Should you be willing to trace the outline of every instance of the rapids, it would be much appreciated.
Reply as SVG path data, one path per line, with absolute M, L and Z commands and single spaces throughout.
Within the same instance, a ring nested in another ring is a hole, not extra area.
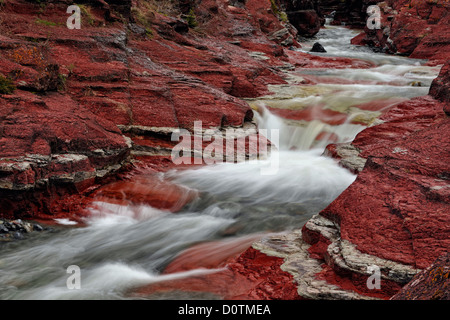
M 91 215 L 84 226 L 72 226 L 70 221 L 64 221 L 51 232 L 40 235 L 33 235 L 27 239 L 1 245 L 0 266 L 0 299 L 131 299 L 127 293 L 130 289 L 152 283 L 212 272 L 215 269 L 198 269 L 163 275 L 164 268 L 183 251 L 195 244 L 211 241 L 237 239 L 254 235 L 298 229 L 314 214 L 324 208 L 355 180 L 355 176 L 337 165 L 333 159 L 321 155 L 327 143 L 350 141 L 368 125 L 376 124 L 376 118 L 391 105 L 410 98 L 427 94 L 432 80 L 437 76 L 439 68 L 423 66 L 423 61 L 371 52 L 370 49 L 349 45 L 356 31 L 340 27 L 329 27 L 321 30 L 315 39 L 303 41 L 303 50 L 307 52 L 314 42 L 319 41 L 328 52 L 317 55 L 348 57 L 371 61 L 376 66 L 369 69 L 310 69 L 293 71 L 297 77 L 315 80 L 313 85 L 272 86 L 273 95 L 248 102 L 261 112 L 254 114 L 259 128 L 279 130 L 278 150 L 274 151 L 268 159 L 253 160 L 235 164 L 226 163 L 185 170 L 173 170 L 160 174 L 160 178 L 199 192 L 199 196 L 176 214 L 143 205 L 122 205 L 99 202 L 89 208 Z M 68 290 L 66 283 L 69 275 L 66 268 L 75 264 L 81 268 L 81 290 Z M 189 291 L 152 297 L 188 299 L 198 297 Z M 261 175 L 261 170 L 276 159 L 278 168 L 275 175 Z M 202 252 L 206 255 L 221 255 L 220 246 L 215 246 L 212 252 Z

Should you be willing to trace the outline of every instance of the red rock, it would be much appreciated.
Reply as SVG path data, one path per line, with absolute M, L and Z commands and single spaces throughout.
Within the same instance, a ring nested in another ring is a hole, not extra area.
M 303 120 L 308 121 L 319 120 L 322 122 L 332 125 L 337 125 L 345 123 L 347 120 L 347 115 L 340 112 L 335 111 L 328 109 L 324 109 L 319 106 L 313 106 L 315 107 L 310 107 L 300 110 L 283 109 L 273 108 L 269 108 L 271 112 L 279 116 L 287 119 L 298 120 Z
M 171 280 L 155 283 L 132 291 L 132 296 L 144 296 L 162 292 L 178 291 L 199 292 L 207 292 L 215 294 L 226 300 L 300 300 L 296 288 L 292 280 L 292 276 L 279 268 L 284 259 L 268 256 L 252 248 L 248 248 L 239 258 L 227 265 L 226 269 L 220 269 L 212 273 L 201 274 L 176 280 Z
M 366 129 L 357 135 L 352 144 L 353 150 L 361 157 L 367 159 L 365 167 L 358 175 L 357 180 L 320 214 L 338 225 L 340 241 L 346 240 L 355 245 L 360 252 L 391 261 L 422 269 L 430 266 L 437 257 L 448 251 L 450 228 L 449 204 L 450 195 L 447 180 L 447 173 L 450 169 L 445 151 L 450 149 L 450 140 L 441 134 L 449 130 L 450 123 L 443 110 L 447 104 L 427 96 L 412 99 L 398 104 L 388 109 L 380 118 L 384 123 Z M 367 276 L 353 271 L 334 261 L 329 252 L 330 240 L 320 233 L 308 229 L 306 225 L 302 230 L 303 240 L 310 244 L 309 253 L 312 258 L 327 262 L 322 267 L 322 271 L 316 274 L 318 278 L 340 287 L 363 295 L 386 299 L 398 292 L 405 283 L 399 280 L 383 280 L 382 290 L 367 290 L 366 280 Z M 338 159 L 346 156 L 337 145 L 328 145 L 326 154 Z M 434 87 L 445 91 L 447 86 L 445 81 L 446 71 L 445 67 L 434 83 Z M 417 296 L 424 294 L 427 287 L 433 288 L 427 281 L 413 293 Z M 432 289 L 440 298 L 439 283 Z M 412 292 L 411 281 L 406 292 Z
M 182 169 L 191 168 L 198 166 L 205 165 L 205 163 L 199 164 L 195 164 L 193 157 L 182 158 L 183 160 L 182 164 L 178 165 L 174 164 L 173 160 L 172 160 L 171 156 L 157 155 L 135 155 L 134 158 L 136 161 L 140 161 L 145 169 L 146 170 L 148 169 L 153 170 L 156 172 L 164 172 L 176 168 L 182 170 Z
M 447 115 L 450 115 L 450 89 L 449 85 L 450 81 L 450 62 L 447 62 L 442 68 L 438 77 L 433 80 L 430 90 L 429 94 L 438 100 L 446 102 L 444 109 Z
M 320 214 L 340 224 L 341 237 L 356 245 L 360 251 L 376 256 L 421 268 L 427 267 L 437 256 L 448 248 L 449 221 L 448 194 L 445 179 L 446 173 L 449 169 L 448 160 L 441 152 L 449 149 L 450 141 L 441 134 L 449 129 L 450 122 L 443 117 L 442 104 L 423 104 L 421 109 L 413 104 L 423 103 L 423 99 L 416 99 L 399 105 L 385 115 L 383 119 L 391 119 L 383 124 L 369 128 L 358 135 L 353 144 L 362 150 L 360 155 L 368 158 L 366 166 L 355 182 Z
M 326 69 L 333 68 L 339 69 L 350 68 L 369 68 L 374 66 L 373 64 L 367 61 L 356 59 L 337 57 L 323 57 L 317 56 L 302 52 L 289 50 L 287 53 L 290 63 L 297 67 L 306 68 L 322 68 Z
M 391 38 L 394 42 L 398 53 L 405 55 L 410 55 L 414 50 L 417 46 L 418 39 L 423 36 L 423 32 L 427 27 L 427 21 L 411 17 L 400 16 L 403 18 L 401 19 L 397 19 L 393 24 L 394 32 L 391 32 Z
M 273 7 L 278 11 L 284 10 L 290 23 L 297 29 L 300 36 L 311 37 L 318 33 L 325 20 L 321 10 L 322 3 L 316 0 L 310 1 L 300 1 L 278 0 L 274 0 L 273 3 L 274 3 Z
M 271 10 L 271 2 L 268 0 L 247 0 L 244 5 L 239 7 L 229 5 L 227 1 L 213 0 L 204 0 L 194 9 L 200 18 L 201 22 L 205 29 L 209 34 L 213 34 L 220 37 L 233 38 L 245 38 L 258 37 L 262 33 L 266 34 L 283 28 L 281 21 L 278 18 Z
M 164 269 L 164 274 L 186 271 L 201 268 L 205 268 L 210 269 L 223 267 L 233 260 L 250 247 L 252 243 L 260 239 L 263 235 L 251 235 L 243 237 L 207 242 L 192 246 L 181 253 Z
M 356 36 L 355 37 L 351 39 L 351 44 L 356 45 L 366 45 L 366 33 L 364 32 L 362 32 Z
M 4 5 L 0 14 L 2 21 L 0 72 L 12 78 L 18 89 L 11 95 L 2 96 L 1 111 L 8 115 L 2 122 L 3 135 L 0 140 L 0 158 L 14 158 L 14 164 L 1 164 L 5 174 L 0 183 L 24 194 L 13 194 L 19 201 L 4 200 L 5 214 L 32 215 L 41 212 L 56 214 L 51 208 L 64 208 L 60 201 L 74 192 L 78 193 L 97 184 L 111 173 L 124 167 L 131 147 L 121 133 L 131 133 L 141 165 L 162 169 L 172 167 L 166 154 L 171 145 L 167 143 L 167 132 L 180 127 L 192 129 L 194 120 L 202 120 L 204 127 L 241 126 L 252 119 L 252 111 L 246 103 L 236 97 L 254 97 L 268 93 L 267 85 L 285 83 L 280 72 L 275 70 L 272 65 L 282 65 L 286 60 L 282 46 L 268 38 L 269 33 L 287 29 L 289 36 L 294 31 L 268 11 L 271 2 L 249 1 L 241 10 L 233 9 L 223 0 L 204 1 L 194 10 L 205 33 L 193 32 L 184 21 L 157 13 L 135 3 L 135 10 L 131 11 L 131 1 L 108 4 L 92 0 L 84 4 L 90 9 L 92 21 L 84 21 L 81 30 L 68 30 L 65 24 L 67 4 L 56 2 L 48 3 L 44 12 L 37 4 L 19 0 L 13 0 Z M 68 153 L 81 156 L 78 160 L 56 164 L 47 159 L 44 167 L 34 159 L 31 165 L 25 163 L 24 155 L 33 154 L 46 157 Z M 42 188 L 50 176 L 52 183 L 65 183 L 65 189 L 46 193 Z M 137 13 L 148 16 L 150 23 L 144 27 L 138 23 Z M 130 21 L 130 30 L 124 28 L 114 10 Z M 152 136 L 161 131 L 165 132 L 163 139 L 137 138 Z M 151 149 L 166 151 L 150 157 L 144 153 Z M 78 207 L 68 204 L 64 210 L 72 208 L 78 213 Z M 255 50 L 264 59 L 258 59 L 253 56 Z M 59 201 L 56 205 L 45 197 Z M 32 94 L 39 90 L 43 95 Z M 22 203 L 23 208 L 18 208 L 17 203 Z M 252 154 L 259 150 L 247 150 Z
M 0 140 L 0 204 L 3 215 L 11 217 L 72 217 L 81 214 L 89 193 L 99 194 L 109 201 L 129 204 L 146 203 L 161 208 L 176 211 L 191 198 L 176 186 L 138 181 L 116 182 L 95 193 L 99 185 L 116 178 L 115 170 L 124 169 L 131 147 L 121 133 L 126 131 L 135 143 L 135 158 L 155 171 L 173 167 L 166 152 L 149 157 L 137 154 L 141 149 L 163 151 L 170 148 L 166 132 L 179 127 L 191 129 L 194 121 L 199 120 L 211 127 L 242 126 L 253 116 L 250 107 L 236 97 L 254 97 L 267 93 L 267 85 L 284 83 L 283 77 L 274 67 L 287 63 L 304 68 L 369 68 L 372 64 L 354 59 L 318 57 L 282 48 L 295 33 L 270 10 L 270 1 L 249 0 L 239 9 L 222 0 L 204 0 L 194 9 L 200 28 L 194 30 L 181 20 L 153 12 L 142 12 L 151 23 L 145 27 L 137 23 L 136 12 L 131 13 L 131 3 L 93 5 L 93 22 L 69 33 L 65 25 L 65 3 L 50 3 L 43 13 L 38 4 L 27 1 L 13 0 L 5 3 L 0 14 L 2 25 L 0 71 L 13 79 L 18 89 L 12 95 L 1 95 L 2 133 Z M 354 184 L 321 214 L 340 224 L 340 237 L 355 244 L 361 251 L 416 267 L 427 267 L 438 254 L 448 249 L 448 160 L 445 153 L 448 148 L 448 119 L 441 110 L 449 105 L 426 97 L 400 104 L 384 115 L 385 123 L 362 132 L 353 143 L 361 150 L 360 156 L 368 158 L 367 165 Z M 212 292 L 226 298 L 273 299 L 297 299 L 298 295 L 291 276 L 280 269 L 283 260 L 249 249 L 232 261 L 225 256 L 207 262 L 207 266 L 228 264 L 225 269 L 211 274 L 152 285 L 141 292 L 181 289 Z M 387 1 L 398 11 L 397 15 L 387 9 L 383 17 L 384 29 L 369 34 L 365 42 L 395 52 L 431 59 L 430 64 L 446 62 L 448 49 L 448 3 L 427 2 L 411 8 L 404 7 L 406 1 Z M 363 279 L 351 274 L 343 275 L 336 265 L 328 265 L 318 277 L 362 293 Z M 327 241 L 308 236 L 314 242 L 310 250 L 311 256 L 326 259 Z M 434 81 L 431 94 L 446 102 L 446 79 Z M 120 22 L 113 12 L 115 7 L 130 24 Z M 311 24 L 317 25 L 316 15 L 308 11 Z M 37 17 L 53 25 L 36 22 Z M 197 258 L 191 266 L 198 266 Z
M 379 118 L 386 122 L 367 129 L 358 134 L 352 143 L 355 146 L 361 149 L 361 156 L 367 158 L 371 155 L 379 148 L 383 148 L 386 143 L 395 143 L 399 138 L 408 136 L 410 133 L 421 130 L 441 121 L 444 115 L 442 111 L 444 104 L 428 96 L 409 100 L 392 107 L 384 114 Z
M 42 97 L 17 90 L 14 94 L 1 97 L 2 105 L 2 113 L 6 116 L 2 119 L 3 135 L 0 141 L 2 181 L 1 185 L 2 193 L 3 215 L 22 217 L 31 216 L 38 213 L 52 214 L 50 209 L 53 202 L 58 200 L 61 196 L 71 192 L 81 192 L 95 183 L 96 177 L 103 176 L 102 169 L 106 174 L 127 157 L 129 150 L 128 144 L 117 128 L 111 123 L 94 115 L 67 96 L 57 93 L 48 94 Z M 11 199 L 5 200 L 6 194 Z M 34 191 L 42 195 L 34 195 Z M 29 200 L 34 204 L 26 204 Z
M 236 262 L 228 265 L 229 267 L 235 274 L 238 273 L 253 281 L 253 288 L 240 297 L 248 297 L 255 299 L 261 299 L 265 300 L 269 299 L 276 300 L 297 300 L 301 299 L 297 293 L 296 287 L 293 282 L 292 276 L 288 273 L 279 269 L 283 262 L 283 259 L 266 255 L 255 249 L 250 248 L 236 259 Z
M 309 9 L 311 10 L 300 10 L 288 12 L 288 18 L 291 23 L 296 27 L 300 35 L 307 37 L 311 37 L 318 33 L 321 27 L 322 22 L 319 16 L 315 10 Z
M 445 63 L 448 59 L 448 53 L 449 48 L 448 40 L 450 36 L 450 29 L 449 25 L 450 13 L 450 6 L 447 1 L 437 1 L 388 1 L 381 7 L 382 18 L 381 22 L 382 28 L 377 30 L 369 30 L 366 26 L 365 31 L 365 36 L 360 34 L 352 40 L 352 44 L 370 45 L 392 53 L 396 53 L 420 59 L 430 59 L 429 63 L 433 65 Z
M 358 293 L 364 296 L 380 299 L 387 300 L 395 294 L 401 289 L 401 285 L 393 281 L 382 279 L 380 281 L 380 289 L 368 289 L 367 282 L 368 277 L 357 273 L 353 273 L 341 275 L 328 265 L 322 264 L 323 270 L 316 275 L 318 279 L 327 281 L 327 283 L 335 285 L 342 289 Z
M 309 253 L 312 258 L 316 259 L 321 260 L 324 258 L 324 254 L 331 243 L 330 240 L 324 237 L 319 233 L 310 230 L 304 226 L 302 229 L 302 236 L 303 240 L 309 244 L 311 244 L 311 246 L 308 250 Z
M 147 176 L 145 177 L 135 178 L 131 181 L 119 181 L 104 186 L 98 189 L 93 196 L 93 201 L 99 201 L 115 203 L 122 205 L 143 204 L 149 205 L 155 208 L 177 212 L 188 203 L 197 197 L 197 192 L 160 179 L 155 176 Z

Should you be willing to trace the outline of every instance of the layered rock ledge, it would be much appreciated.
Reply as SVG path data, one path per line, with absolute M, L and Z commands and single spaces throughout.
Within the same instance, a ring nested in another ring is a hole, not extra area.
M 369 31 L 354 39 L 354 43 L 381 46 L 386 43 L 386 51 L 429 60 L 430 65 L 446 63 L 442 68 L 439 76 L 433 81 L 429 96 L 417 98 L 398 104 L 381 117 L 381 123 L 362 131 L 351 144 L 327 146 L 326 154 L 336 158 L 341 165 L 358 174 L 356 181 L 319 215 L 313 217 L 301 230 L 280 236 L 266 238 L 253 245 L 253 249 L 259 250 L 265 254 L 283 259 L 280 269 L 291 274 L 296 284 L 299 296 L 311 299 L 445 299 L 448 285 L 448 251 L 450 247 L 450 210 L 449 159 L 450 141 L 446 133 L 450 132 L 448 83 L 448 70 L 449 66 L 446 47 L 448 43 L 448 4 L 436 2 L 415 2 L 407 7 L 403 1 L 393 5 L 395 11 L 384 2 L 379 4 L 389 16 L 383 16 L 384 22 L 393 20 L 391 27 L 374 33 Z M 404 23 L 401 19 L 412 19 L 419 25 L 427 25 L 430 36 L 411 41 L 414 45 L 408 49 L 404 41 L 418 35 L 410 29 L 414 24 Z M 380 289 L 370 289 L 368 285 L 375 269 L 380 271 Z M 417 15 L 410 12 L 417 10 Z
M 450 132 L 450 119 L 444 110 L 448 109 L 448 97 L 441 93 L 447 90 L 447 63 L 433 83 L 430 91 L 432 95 L 412 99 L 394 106 L 380 118 L 381 123 L 364 130 L 349 144 L 327 146 L 326 154 L 336 158 L 341 165 L 358 174 L 356 181 L 325 209 L 308 221 L 301 230 L 279 236 L 266 237 L 251 247 L 267 255 L 283 259 L 280 269 L 292 275 L 299 297 L 310 299 L 445 299 L 445 289 L 448 284 L 448 251 L 450 247 L 450 186 L 448 182 L 450 169 L 449 160 L 450 140 L 446 132 Z M 368 284 L 375 270 L 379 270 L 380 288 L 369 288 Z
M 352 44 L 368 45 L 382 51 L 422 59 L 430 59 L 429 63 L 436 64 L 442 64 L 448 61 L 448 51 L 450 47 L 449 39 L 450 31 L 450 5 L 447 1 L 439 0 L 433 1 L 411 0 L 404 0 L 398 1 L 388 0 L 386 1 L 375 1 L 380 8 L 381 18 L 381 22 L 379 30 L 374 28 L 370 29 L 366 26 L 364 32 L 352 40 Z
M 245 2 L 220 0 L 202 1 L 196 6 L 189 0 L 165 8 L 155 7 L 152 2 L 136 1 L 117 2 L 85 1 L 81 7 L 81 29 L 68 29 L 66 25 L 68 1 L 35 1 L 13 0 L 1 4 L 0 68 L 1 88 L 0 189 L 3 215 L 13 218 L 48 217 L 82 214 L 82 200 L 103 184 L 119 179 L 129 170 L 147 167 L 159 170 L 172 166 L 170 152 L 175 144 L 171 139 L 172 133 L 180 129 L 193 130 L 195 121 L 200 120 L 205 130 L 210 128 L 225 132 L 227 128 L 255 129 L 252 109 L 242 98 L 254 98 L 271 93 L 268 86 L 286 84 L 287 73 L 297 66 L 368 67 L 367 63 L 351 59 L 332 59 L 313 56 L 289 49 L 300 46 L 296 40 L 298 31 L 281 13 L 271 1 L 250 0 Z M 254 157 L 258 150 L 248 150 L 246 156 Z
M 233 6 L 225 1 L 202 1 L 195 9 L 191 17 L 173 18 L 186 8 L 174 5 L 161 11 L 150 2 L 140 1 L 113 2 L 85 1 L 81 8 L 82 28 L 70 30 L 66 27 L 68 1 L 44 1 L 36 2 L 15 0 L 1 3 L 0 72 L 1 81 L 0 196 L 3 216 L 13 218 L 76 216 L 82 214 L 82 200 L 103 184 L 119 179 L 123 172 L 149 166 L 159 169 L 170 164 L 170 151 L 175 143 L 171 141 L 172 133 L 180 129 L 193 130 L 195 120 L 202 121 L 204 130 L 211 128 L 224 131 L 228 128 L 254 128 L 252 109 L 239 98 L 259 96 L 268 92 L 267 85 L 284 83 L 282 67 L 289 62 L 283 46 L 294 45 L 295 30 L 270 10 L 270 1 L 248 1 L 244 7 Z M 256 150 L 248 150 L 249 156 Z
M 221 130 L 251 126 L 252 110 L 241 98 L 255 98 L 269 93 L 268 85 L 286 84 L 286 72 L 297 67 L 368 67 L 367 63 L 348 59 L 327 59 L 289 50 L 290 46 L 298 46 L 296 39 L 298 32 L 268 0 L 229 1 L 215 0 L 202 1 L 195 7 L 185 0 L 181 9 L 184 18 L 174 18 L 140 1 L 111 2 L 110 6 L 104 1 L 84 1 L 82 29 L 68 31 L 66 26 L 68 1 L 33 1 L 13 0 L 1 4 L 0 71 L 2 78 L 0 140 L 0 204 L 3 216 L 10 218 L 76 216 L 82 214 L 83 202 L 94 193 L 119 201 L 113 185 L 101 190 L 102 185 L 121 178 L 121 173 L 148 166 L 160 171 L 170 164 L 168 152 L 173 146 L 169 136 L 177 129 L 192 130 L 195 120 L 202 120 L 204 126 Z M 425 289 L 434 269 L 439 271 L 439 280 L 448 281 L 448 259 L 435 259 L 448 252 L 450 228 L 449 213 L 449 109 L 448 62 L 426 96 L 399 104 L 382 117 L 383 123 L 363 131 L 350 145 L 330 145 L 326 151 L 337 158 L 342 165 L 359 174 L 356 182 L 328 207 L 308 222 L 301 231 L 264 238 L 227 263 L 229 268 L 182 285 L 192 287 L 230 288 L 230 284 L 241 283 L 233 290 L 216 292 L 220 297 L 263 299 L 389 299 L 424 269 L 396 298 L 410 297 L 419 279 Z M 440 1 L 415 1 L 410 8 L 405 1 L 386 1 L 383 5 L 383 29 L 359 36 L 354 42 L 378 47 L 389 52 L 430 59 L 429 64 L 439 65 L 448 60 L 448 5 Z M 317 13 L 309 5 L 293 8 L 294 16 L 308 17 L 314 28 L 307 36 L 317 31 Z M 381 270 L 381 289 L 369 289 L 366 282 L 372 274 L 371 265 Z M 166 204 L 171 208 L 178 208 L 180 204 L 175 201 Z M 432 297 L 446 298 L 438 289 Z M 352 20 L 361 21 L 360 13 Z M 152 204 L 153 199 L 142 199 Z

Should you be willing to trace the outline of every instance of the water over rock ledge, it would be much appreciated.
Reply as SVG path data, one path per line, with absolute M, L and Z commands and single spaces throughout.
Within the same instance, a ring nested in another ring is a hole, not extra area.
M 302 229 L 292 233 L 265 239 L 253 244 L 253 248 L 267 255 L 284 259 L 280 269 L 291 274 L 296 284 L 298 296 L 309 299 L 385 299 L 444 298 L 443 288 L 448 286 L 448 253 L 450 246 L 450 185 L 448 181 L 450 169 L 448 158 L 450 147 L 450 137 L 445 133 L 450 132 L 450 119 L 444 111 L 448 109 L 448 95 L 438 94 L 448 89 L 448 81 L 443 80 L 448 74 L 448 62 L 429 90 L 436 95 L 416 98 L 393 107 L 381 119 L 383 123 L 366 129 L 359 134 L 351 144 L 328 146 L 326 153 L 338 159 L 343 166 L 358 174 L 356 181 L 325 209 L 309 221 Z M 372 265 L 379 268 L 381 275 L 381 289 L 369 289 L 366 282 L 373 273 Z M 402 288 L 418 273 L 425 268 L 427 272 L 415 278 L 413 283 L 406 286 L 403 293 Z M 439 273 L 440 277 L 432 277 L 432 272 Z M 420 288 L 429 292 L 426 296 Z
M 217 128 L 242 127 L 251 121 L 253 111 L 240 98 L 257 97 L 268 93 L 267 84 L 284 84 L 284 71 L 295 66 L 342 66 L 342 60 L 315 57 L 289 50 L 288 46 L 297 46 L 295 29 L 271 11 L 270 1 L 247 1 L 245 5 L 238 1 L 203 1 L 195 10 L 203 30 L 193 32 L 186 21 L 145 10 L 145 6 L 126 4 L 122 7 L 106 7 L 99 5 L 100 1 L 86 1 L 92 8 L 89 26 L 69 35 L 64 24 L 67 16 L 60 14 L 67 1 L 48 1 L 46 10 L 28 1 L 13 0 L 2 5 L 2 24 L 0 73 L 11 79 L 17 90 L 0 95 L 2 114 L 0 144 L 0 203 L 3 217 L 50 218 L 81 214 L 84 199 L 100 186 L 119 177 L 118 173 L 132 166 L 147 165 L 163 171 L 170 154 L 170 133 L 177 128 L 191 129 L 195 120 L 201 118 L 206 125 Z M 222 288 L 217 294 L 225 298 L 258 299 L 370 299 L 409 298 L 419 282 L 426 283 L 434 263 L 441 272 L 439 281 L 448 282 L 448 263 L 446 258 L 450 244 L 449 121 L 449 65 L 448 61 L 431 87 L 430 95 L 398 104 L 380 119 L 384 122 L 360 133 L 350 145 L 329 145 L 326 152 L 358 175 L 357 180 L 328 207 L 295 232 L 263 238 L 237 257 L 227 261 L 227 268 L 187 283 L 190 288 Z M 377 266 L 381 272 L 381 289 L 369 289 L 365 283 L 371 275 L 370 266 Z M 441 51 L 432 50 L 436 57 L 439 63 L 443 61 Z M 406 285 L 421 269 L 425 273 Z M 122 24 L 114 9 L 128 21 Z M 437 7 L 436 17 L 442 17 L 442 7 Z M 436 291 L 432 298 L 446 297 Z M 52 38 L 47 40 L 47 31 L 52 29 Z M 426 45 L 441 41 L 430 39 Z M 420 50 L 416 49 L 415 57 L 420 58 Z M 349 64 L 361 62 L 346 59 Z M 146 18 L 153 22 L 145 26 Z

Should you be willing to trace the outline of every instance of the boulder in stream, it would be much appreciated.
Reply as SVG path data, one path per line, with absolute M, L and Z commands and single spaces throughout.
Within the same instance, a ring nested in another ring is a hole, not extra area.
M 327 52 L 323 46 L 318 42 L 315 42 L 311 50 L 309 51 L 312 52 L 320 52 L 324 53 Z

